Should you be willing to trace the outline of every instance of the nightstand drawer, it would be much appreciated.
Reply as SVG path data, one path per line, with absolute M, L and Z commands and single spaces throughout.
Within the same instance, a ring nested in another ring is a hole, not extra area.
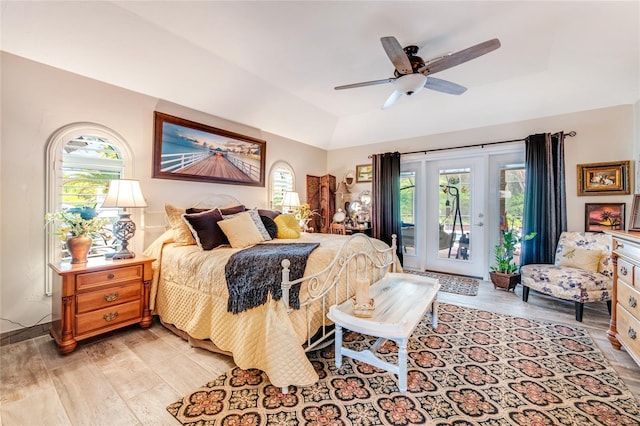
M 140 265 L 126 267 L 114 268 L 107 270 L 96 272 L 81 274 L 77 276 L 77 289 L 79 290 L 88 289 L 97 286 L 115 284 L 128 281 L 137 280 L 142 280 L 143 272 L 143 266 Z
M 114 326 L 120 323 L 141 318 L 141 306 L 138 300 L 127 303 L 113 306 L 87 313 L 76 315 L 76 335 L 81 335 L 92 331 Z
M 141 282 L 136 282 L 116 287 L 112 287 L 92 292 L 78 294 L 76 312 L 81 313 L 87 312 L 123 303 L 140 299 L 141 295 Z
M 640 320 L 634 317 L 625 309 L 618 304 L 617 315 L 617 334 L 621 342 L 625 344 L 629 351 L 640 355 Z

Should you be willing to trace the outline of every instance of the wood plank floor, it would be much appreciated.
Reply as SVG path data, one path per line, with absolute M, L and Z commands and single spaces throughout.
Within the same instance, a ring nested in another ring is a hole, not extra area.
M 97 338 L 81 342 L 72 354 L 61 357 L 49 336 L 43 336 L 1 347 L 0 357 L 0 422 L 3 426 L 52 424 L 69 425 L 170 425 L 179 424 L 164 410 L 167 405 L 230 369 L 234 365 L 230 358 L 192 347 L 157 323 L 145 331 L 135 326 Z M 477 297 L 440 293 L 438 298 L 442 302 L 546 321 L 575 325 L 573 303 L 568 303 L 532 292 L 527 303 L 521 301 L 521 286 L 514 293 L 495 290 L 490 282 L 482 282 Z M 626 353 L 612 348 L 606 337 L 609 319 L 605 303 L 585 305 L 583 326 L 588 331 L 627 386 L 640 401 L 640 369 Z

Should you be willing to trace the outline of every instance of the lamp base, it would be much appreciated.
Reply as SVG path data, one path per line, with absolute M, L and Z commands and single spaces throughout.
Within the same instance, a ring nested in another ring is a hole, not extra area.
M 128 241 L 134 236 L 136 228 L 135 224 L 130 218 L 130 213 L 123 211 L 120 215 L 119 221 L 114 224 L 113 229 L 113 233 L 116 239 L 120 241 L 122 246 L 120 251 L 113 255 L 113 260 L 118 260 L 134 258 L 135 254 L 128 250 Z

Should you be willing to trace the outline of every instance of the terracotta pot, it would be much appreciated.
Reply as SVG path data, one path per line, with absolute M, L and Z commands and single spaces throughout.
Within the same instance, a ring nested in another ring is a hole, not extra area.
M 494 285 L 494 288 L 502 288 L 508 291 L 515 288 L 520 281 L 521 277 L 520 273 L 508 274 L 497 272 L 490 272 L 491 281 Z
M 67 248 L 72 257 L 71 264 L 83 264 L 88 262 L 87 258 L 92 245 L 92 239 L 85 235 L 79 236 L 69 237 L 66 242 Z

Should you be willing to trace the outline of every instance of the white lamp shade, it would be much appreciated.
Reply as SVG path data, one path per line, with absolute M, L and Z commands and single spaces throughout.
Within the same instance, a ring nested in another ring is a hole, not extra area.
M 298 193 L 296 192 L 290 191 L 292 192 L 285 192 L 283 199 L 282 206 L 291 208 L 298 207 L 300 206 L 300 202 Z
M 139 181 L 122 179 L 123 180 L 111 180 L 110 183 L 108 192 L 102 206 L 107 207 L 127 208 L 146 207 L 147 205 L 140 188 Z

